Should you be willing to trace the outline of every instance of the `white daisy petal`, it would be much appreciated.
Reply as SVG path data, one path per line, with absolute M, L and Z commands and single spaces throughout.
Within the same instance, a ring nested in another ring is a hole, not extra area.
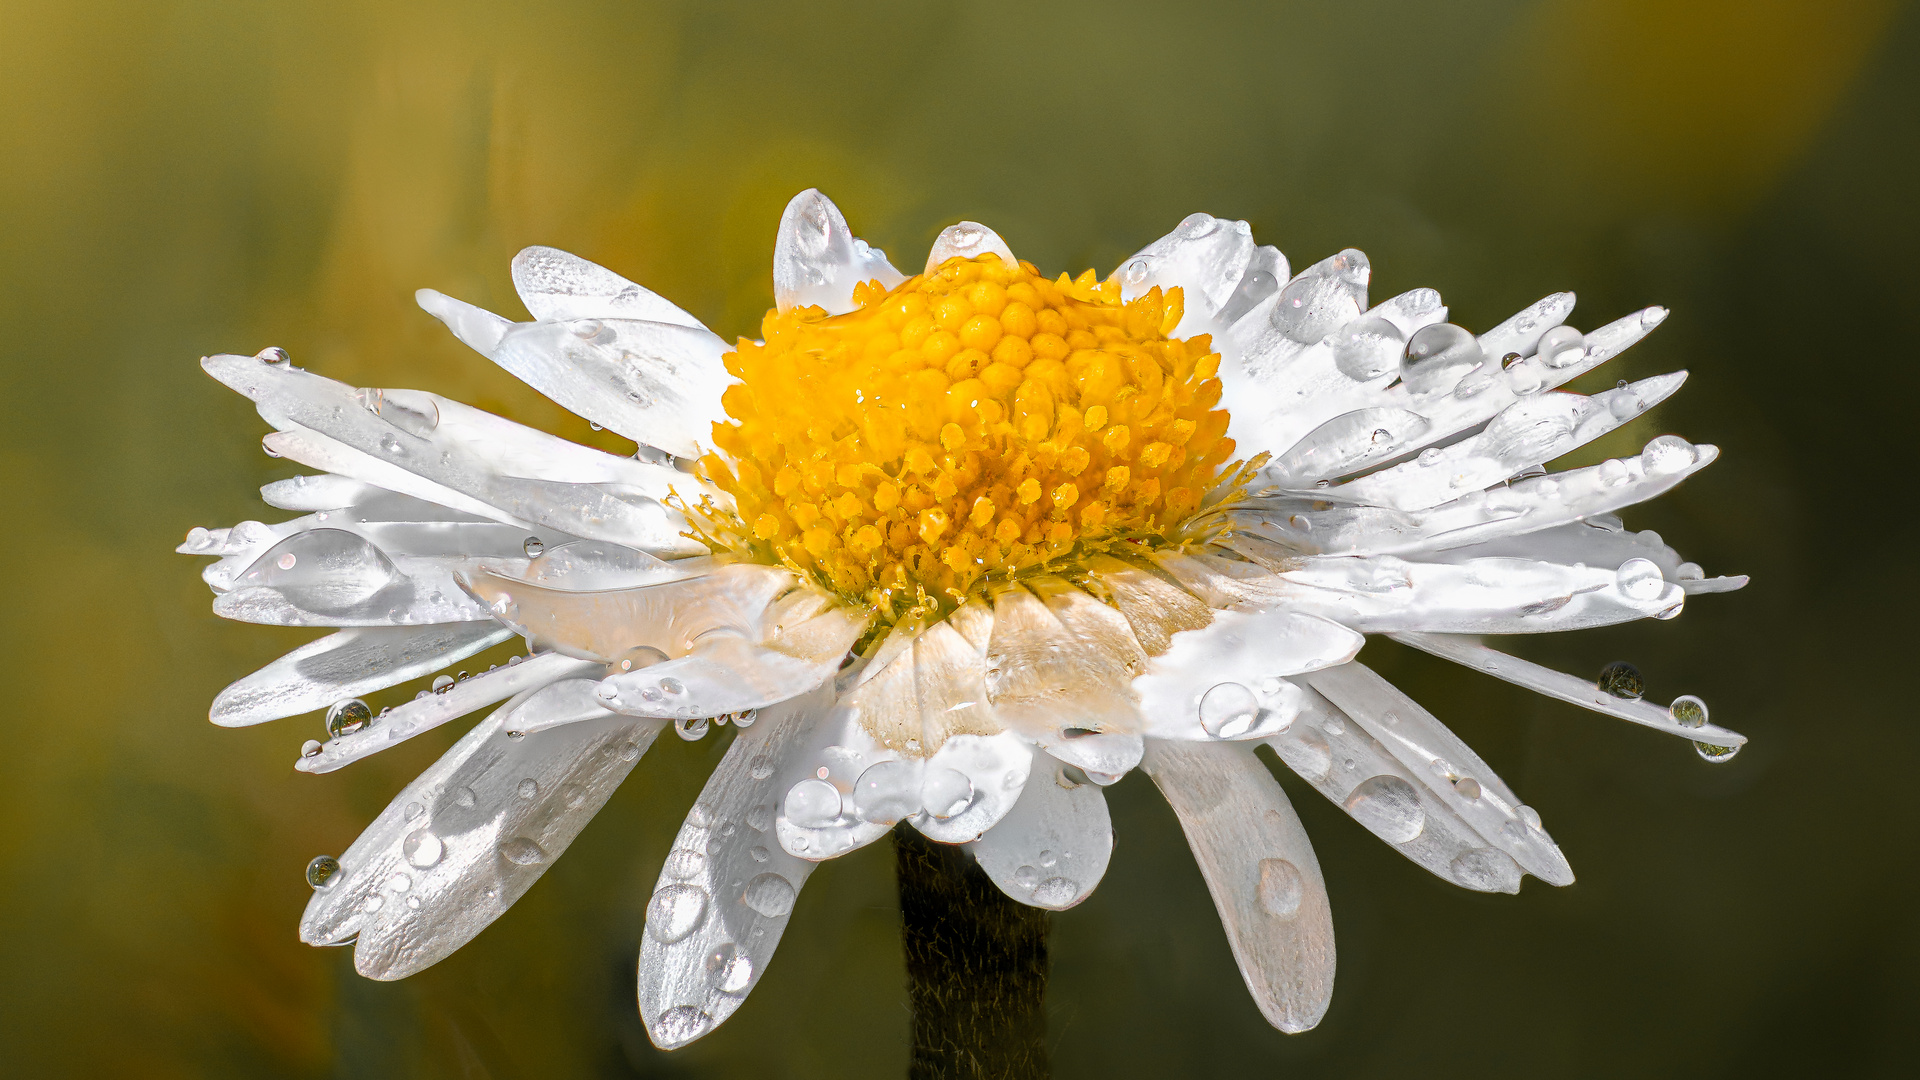
M 614 716 L 594 694 L 600 681 L 596 678 L 564 678 L 541 687 L 532 695 L 519 702 L 502 720 L 510 736 L 521 737 L 556 727 Z M 590 661 L 572 660 L 569 674 L 587 675 L 602 674 L 604 669 Z
M 930 249 L 924 272 L 929 275 L 934 273 L 950 258 L 973 259 L 989 253 L 997 255 L 1005 265 L 1012 266 L 1016 261 L 1008 245 L 991 229 L 977 222 L 964 221 L 943 229 Z
M 289 626 L 413 626 L 490 619 L 487 611 L 459 586 L 455 574 L 473 563 L 469 560 L 420 558 L 408 559 L 405 571 L 371 542 L 347 530 L 322 528 L 300 532 L 267 550 L 252 567 L 234 579 L 233 589 L 214 598 L 215 613 L 236 621 Z
M 261 489 L 262 502 L 281 509 L 304 511 L 325 511 L 350 507 L 378 495 L 382 489 L 348 477 L 329 473 L 317 475 L 301 475 L 263 485 Z
M 339 858 L 340 870 L 314 893 L 301 923 L 301 939 L 320 946 L 356 941 L 355 966 L 362 975 L 383 980 L 403 978 L 446 957 L 510 907 L 561 854 L 629 772 L 661 728 L 657 721 L 623 718 L 578 724 L 517 740 L 508 738 L 501 724 L 502 709 L 480 723 L 407 787 Z
M 1262 1014 L 1278 1029 L 1291 1033 L 1313 1029 L 1324 1015 L 1332 994 L 1335 965 L 1333 928 L 1324 882 L 1311 843 L 1280 786 L 1247 747 L 1156 741 L 1142 766 L 1174 809 L 1215 902 L 1238 966 Z
M 1146 655 L 1156 657 L 1166 652 L 1179 632 L 1207 627 L 1214 617 L 1213 611 L 1194 595 L 1152 572 L 1109 556 L 1097 555 L 1088 559 L 1089 584 L 1120 611 Z
M 876 280 L 889 290 L 906 280 L 887 260 L 884 252 L 853 236 L 841 210 L 816 189 L 809 189 L 792 198 L 783 213 L 774 249 L 773 282 L 777 309 L 783 313 L 796 307 L 821 306 L 830 316 L 854 310 L 853 289 L 862 282 Z
M 567 410 L 635 441 L 687 459 L 700 456 L 711 435 L 711 425 L 726 420 L 719 396 L 734 381 L 720 359 L 732 346 L 707 330 L 670 323 L 608 318 L 517 324 L 503 336 L 489 358 Z
M 1573 566 L 1522 559 L 1475 559 L 1456 564 L 1409 562 L 1389 555 L 1366 558 L 1313 558 L 1300 569 L 1280 574 L 1292 610 L 1315 613 L 1366 633 L 1411 630 L 1501 633 L 1536 633 L 1589 628 L 1649 617 L 1665 617 L 1684 602 L 1684 591 L 1664 580 L 1655 564 L 1630 560 L 1619 568 Z
M 1148 725 L 1145 734 L 1151 738 L 1196 740 L 1265 738 L 1294 721 L 1300 706 L 1301 691 L 1283 677 L 1349 662 L 1364 644 L 1364 636 L 1333 621 L 1288 609 L 1257 612 L 1221 611 L 1207 627 L 1174 634 L 1170 649 L 1149 661 L 1145 672 L 1132 682 Z
M 1185 315 L 1176 333 L 1185 336 L 1208 331 L 1190 328 L 1205 325 L 1211 329 L 1217 316 L 1235 296 L 1245 277 L 1255 248 L 1247 222 L 1218 219 L 1201 212 L 1186 217 L 1173 231 L 1125 259 L 1110 277 L 1120 282 L 1122 300 L 1131 301 L 1157 287 L 1166 290 L 1179 286 L 1184 293 Z M 1271 275 L 1272 265 L 1265 269 Z
M 1519 890 L 1523 871 L 1510 855 L 1493 847 L 1430 789 L 1426 781 L 1390 755 L 1361 727 L 1317 693 L 1307 689 L 1299 721 L 1266 741 L 1282 762 L 1368 830 L 1415 863 L 1444 880 L 1478 891 L 1515 893 Z
M 791 571 L 747 565 L 717 567 L 704 563 L 684 577 L 640 587 L 577 592 L 540 585 L 482 569 L 467 577 L 468 588 L 486 605 L 493 616 L 539 646 L 604 663 L 614 663 L 636 647 L 647 646 L 668 656 L 685 655 L 696 636 L 713 630 L 759 636 L 759 619 L 778 595 L 796 586 Z
M 1557 563 L 1616 567 L 1630 559 L 1639 558 L 1655 562 L 1665 579 L 1686 587 L 1688 563 L 1654 531 L 1628 532 L 1617 517 L 1604 514 L 1545 530 L 1421 555 L 1422 561 L 1461 562 L 1484 557 L 1528 558 Z
M 650 902 L 638 966 L 638 1008 L 654 1044 L 670 1050 L 700 1038 L 736 1010 L 765 971 L 813 864 L 786 853 L 768 832 L 786 789 L 782 766 L 831 704 L 833 689 L 828 683 L 813 693 L 764 711 L 754 725 L 740 732 L 709 779 L 673 844 Z
M 1492 845 L 1514 859 L 1526 871 L 1553 885 L 1571 884 L 1574 876 L 1563 854 L 1544 831 L 1521 816 L 1519 798 L 1471 748 L 1422 707 L 1364 665 L 1353 663 L 1307 674 L 1303 679 L 1363 728 L 1431 792 Z
M 219 726 L 240 727 L 321 709 L 343 699 L 357 697 L 428 674 L 508 639 L 512 631 L 492 623 L 458 623 L 421 627 L 367 627 L 342 630 L 302 646 L 225 688 L 212 703 L 210 719 Z
M 462 342 L 483 356 L 493 358 L 504 335 L 516 325 L 513 321 L 487 310 L 446 295 L 435 290 L 423 288 L 415 292 L 416 305 L 441 322 Z
M 1669 709 L 1637 698 L 1619 698 L 1598 688 L 1597 684 L 1488 648 L 1472 638 L 1445 634 L 1404 632 L 1390 635 L 1397 641 L 1464 666 L 1471 667 L 1545 695 L 1673 735 L 1718 746 L 1736 747 L 1746 744 L 1746 736 L 1716 725 L 1689 726 L 1676 720 Z
M 1140 722 L 1128 685 L 1144 666 L 1145 657 L 1121 614 L 1057 579 L 1034 578 L 1026 584 L 1046 596 L 1012 584 L 993 592 L 993 625 L 987 651 L 986 688 L 994 710 L 1006 723 L 1060 759 L 1112 779 L 1137 765 L 1142 746 L 1138 733 Z
M 1545 297 L 1478 337 L 1481 351 L 1496 364 L 1511 353 L 1526 356 L 1533 354 L 1543 335 L 1553 328 L 1563 324 L 1574 309 L 1576 296 L 1570 292 L 1560 292 Z
M 561 678 L 601 670 L 600 665 L 552 653 L 543 653 L 457 681 L 451 685 L 385 711 L 361 730 L 331 739 L 295 761 L 297 771 L 316 774 L 334 771 L 441 725 Z M 522 730 L 507 719 L 509 732 Z
M 688 313 L 653 292 L 601 266 L 564 251 L 544 246 L 529 246 L 516 255 L 510 267 L 516 293 L 536 320 L 625 319 L 674 324 L 705 330 L 704 325 Z
M 320 433 L 292 424 L 288 430 L 277 431 L 263 437 L 263 445 L 275 455 L 315 468 L 323 469 L 372 485 L 488 520 L 530 527 L 525 523 L 498 508 L 364 453 Z
M 968 846 L 982 868 L 1005 894 L 1023 903 L 1051 910 L 1065 910 L 1083 901 L 1101 881 L 1109 863 L 1113 844 L 1112 826 L 1103 791 L 1097 785 L 1073 779 L 1064 764 L 1044 757 L 1035 759 L 1034 769 L 1013 807 L 1000 822 Z
M 1405 510 L 1427 509 L 1459 498 L 1462 492 L 1487 488 L 1532 467 L 1557 458 L 1626 424 L 1673 394 L 1686 379 L 1685 371 L 1651 378 L 1588 397 L 1557 392 L 1524 398 L 1497 414 L 1480 434 L 1443 448 L 1423 452 L 1418 458 L 1331 489 L 1330 495 Z
M 1417 446 L 1431 423 L 1418 413 L 1397 409 L 1368 408 L 1343 414 L 1321 424 L 1276 458 L 1260 473 L 1260 482 L 1288 488 L 1304 488 L 1321 479 L 1351 473 L 1398 456 L 1410 447 Z

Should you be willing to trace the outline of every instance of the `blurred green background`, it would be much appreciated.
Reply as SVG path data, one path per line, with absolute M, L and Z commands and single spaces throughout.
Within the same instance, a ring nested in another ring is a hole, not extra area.
M 289 768 L 315 717 L 226 732 L 205 721 L 221 686 L 313 634 L 216 621 L 193 561 L 169 552 L 189 526 L 269 516 L 254 488 L 296 470 L 260 454 L 258 417 L 195 367 L 200 354 L 284 345 L 302 365 L 354 384 L 427 387 L 581 440 L 617 447 L 466 350 L 411 304 L 424 285 L 518 316 L 507 260 L 530 242 L 567 247 L 652 286 L 728 334 L 752 330 L 770 300 L 769 253 L 784 200 L 817 185 L 909 270 L 943 225 L 985 220 L 1045 270 L 1107 269 L 1196 209 L 1246 219 L 1302 266 L 1349 245 L 1372 256 L 1376 297 L 1432 284 L 1464 324 L 1483 329 L 1550 290 L 1577 290 L 1583 328 L 1657 301 L 1675 316 L 1586 388 L 1685 366 L 1693 378 L 1679 397 L 1573 463 L 1633 449 L 1669 429 L 1724 447 L 1722 462 L 1627 520 L 1659 531 L 1710 571 L 1754 574 L 1749 591 L 1695 600 L 1682 619 L 1515 644 L 1522 654 L 1584 674 L 1617 657 L 1639 662 L 1658 701 L 1693 691 L 1754 743 L 1730 765 L 1706 766 L 1684 744 L 1542 699 L 1383 642 L 1365 656 L 1463 733 L 1544 816 L 1581 878 L 1514 897 L 1467 894 L 1426 875 L 1290 777 L 1332 891 L 1341 962 L 1331 1013 L 1314 1033 L 1280 1036 L 1253 1009 L 1172 815 L 1137 774 L 1112 791 L 1118 850 L 1096 896 L 1054 921 L 1049 1037 L 1058 1076 L 1913 1076 L 1920 989 L 1915 859 L 1911 455 L 1920 262 L 1920 12 L 1885 0 L 1603 0 L 1206 4 L 493 3 L 0 0 L 0 483 L 17 517 L 0 667 L 8 708 L 0 761 L 0 1071 L 12 1076 L 781 1077 L 901 1075 L 908 1028 L 891 854 L 882 843 L 814 876 L 769 975 L 733 1021 L 685 1052 L 657 1054 L 634 1015 L 632 974 L 645 900 L 669 840 L 725 741 L 662 741 L 570 852 L 521 904 L 450 961 L 398 985 L 359 980 L 346 953 L 296 943 L 307 858 L 337 850 L 457 734 L 447 729 L 325 778 Z

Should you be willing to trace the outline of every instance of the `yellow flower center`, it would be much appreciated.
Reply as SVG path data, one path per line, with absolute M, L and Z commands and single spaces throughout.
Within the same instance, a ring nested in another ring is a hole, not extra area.
M 743 339 L 724 361 L 741 382 L 724 393 L 723 406 L 733 422 L 714 425 L 714 442 L 732 461 L 711 454 L 703 463 L 709 478 L 735 498 L 738 517 L 707 511 L 701 526 L 718 545 L 811 574 L 843 596 L 874 604 L 885 622 L 916 606 L 951 607 L 991 575 L 1008 576 L 1128 542 L 1152 544 L 1196 510 L 1233 452 L 1209 337 L 1170 338 L 1183 313 L 1179 288 L 1121 302 L 1117 282 L 1097 283 L 1093 272 L 1049 282 L 1029 264 L 1006 265 L 995 254 L 955 259 L 888 292 L 872 281 L 856 288 L 854 313 L 828 317 L 819 307 L 769 313 L 763 321 L 764 346 Z

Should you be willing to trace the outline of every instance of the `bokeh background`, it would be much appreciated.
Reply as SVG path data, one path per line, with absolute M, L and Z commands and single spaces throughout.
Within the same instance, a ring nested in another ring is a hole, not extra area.
M 196 561 L 169 553 L 187 528 L 268 515 L 254 488 L 295 470 L 260 453 L 261 421 L 194 364 L 201 354 L 284 345 L 299 363 L 348 383 L 431 388 L 583 441 L 619 448 L 464 349 L 410 302 L 425 285 L 519 316 L 507 260 L 530 242 L 568 247 L 654 287 L 726 333 L 749 332 L 768 303 L 773 230 L 786 198 L 817 185 L 909 269 L 944 224 L 982 219 L 1046 270 L 1107 269 L 1196 209 L 1246 219 L 1302 266 L 1349 245 L 1371 254 L 1376 297 L 1432 284 L 1464 324 L 1483 329 L 1550 290 L 1577 290 L 1583 328 L 1657 301 L 1675 315 L 1586 389 L 1685 366 L 1693 377 L 1678 398 L 1568 464 L 1633 450 L 1663 430 L 1722 445 L 1722 461 L 1629 518 L 1715 571 L 1754 574 L 1747 592 L 1696 600 L 1680 620 L 1512 644 L 1521 654 L 1577 672 L 1636 660 L 1658 700 L 1693 691 L 1754 743 L 1730 765 L 1704 765 L 1684 744 L 1539 698 L 1382 641 L 1364 655 L 1466 736 L 1543 815 L 1581 877 L 1511 897 L 1467 894 L 1426 875 L 1289 776 L 1331 889 L 1341 958 L 1336 994 L 1319 1030 L 1288 1038 L 1266 1027 L 1245 993 L 1175 820 L 1142 776 L 1112 791 L 1118 850 L 1098 894 L 1054 921 L 1049 1040 L 1058 1076 L 1912 1076 L 1920 997 L 1913 694 L 1915 297 L 1920 294 L 1920 11 L 1888 0 L 1508 0 L 1186 3 L 364 2 L 0 0 L 0 489 L 15 521 L 0 636 L 0 1072 L 21 1077 L 886 1077 L 905 1070 L 908 1025 L 891 854 L 881 843 L 814 876 L 766 980 L 730 1024 L 674 1056 L 650 1048 L 633 1009 L 632 974 L 645 899 L 672 834 L 725 741 L 664 741 L 527 899 L 450 961 L 397 985 L 359 980 L 345 950 L 309 950 L 294 939 L 308 857 L 337 850 L 457 734 L 447 729 L 325 778 L 289 768 L 317 717 L 227 732 L 204 719 L 216 691 L 312 634 L 226 624 L 210 616 Z

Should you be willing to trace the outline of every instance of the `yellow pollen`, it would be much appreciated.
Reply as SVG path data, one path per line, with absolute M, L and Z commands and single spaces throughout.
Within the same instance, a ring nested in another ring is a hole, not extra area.
M 705 507 L 700 527 L 716 545 L 808 573 L 845 597 L 874 604 L 886 621 L 929 598 L 944 607 L 967 597 L 990 575 L 1009 576 L 1122 542 L 1154 544 L 1197 508 L 1234 454 L 1209 337 L 1170 338 L 1184 303 L 1179 288 L 1121 302 L 1117 282 L 1099 283 L 1091 273 L 1048 281 L 1026 262 L 1011 266 L 988 254 L 974 261 L 957 258 L 888 292 L 872 281 L 856 288 L 857 311 L 830 317 L 816 307 L 768 313 L 762 324 L 763 345 L 743 339 L 724 362 L 739 380 L 721 399 L 730 421 L 714 425 L 715 453 L 702 461 L 705 474 L 735 499 L 737 517 Z

